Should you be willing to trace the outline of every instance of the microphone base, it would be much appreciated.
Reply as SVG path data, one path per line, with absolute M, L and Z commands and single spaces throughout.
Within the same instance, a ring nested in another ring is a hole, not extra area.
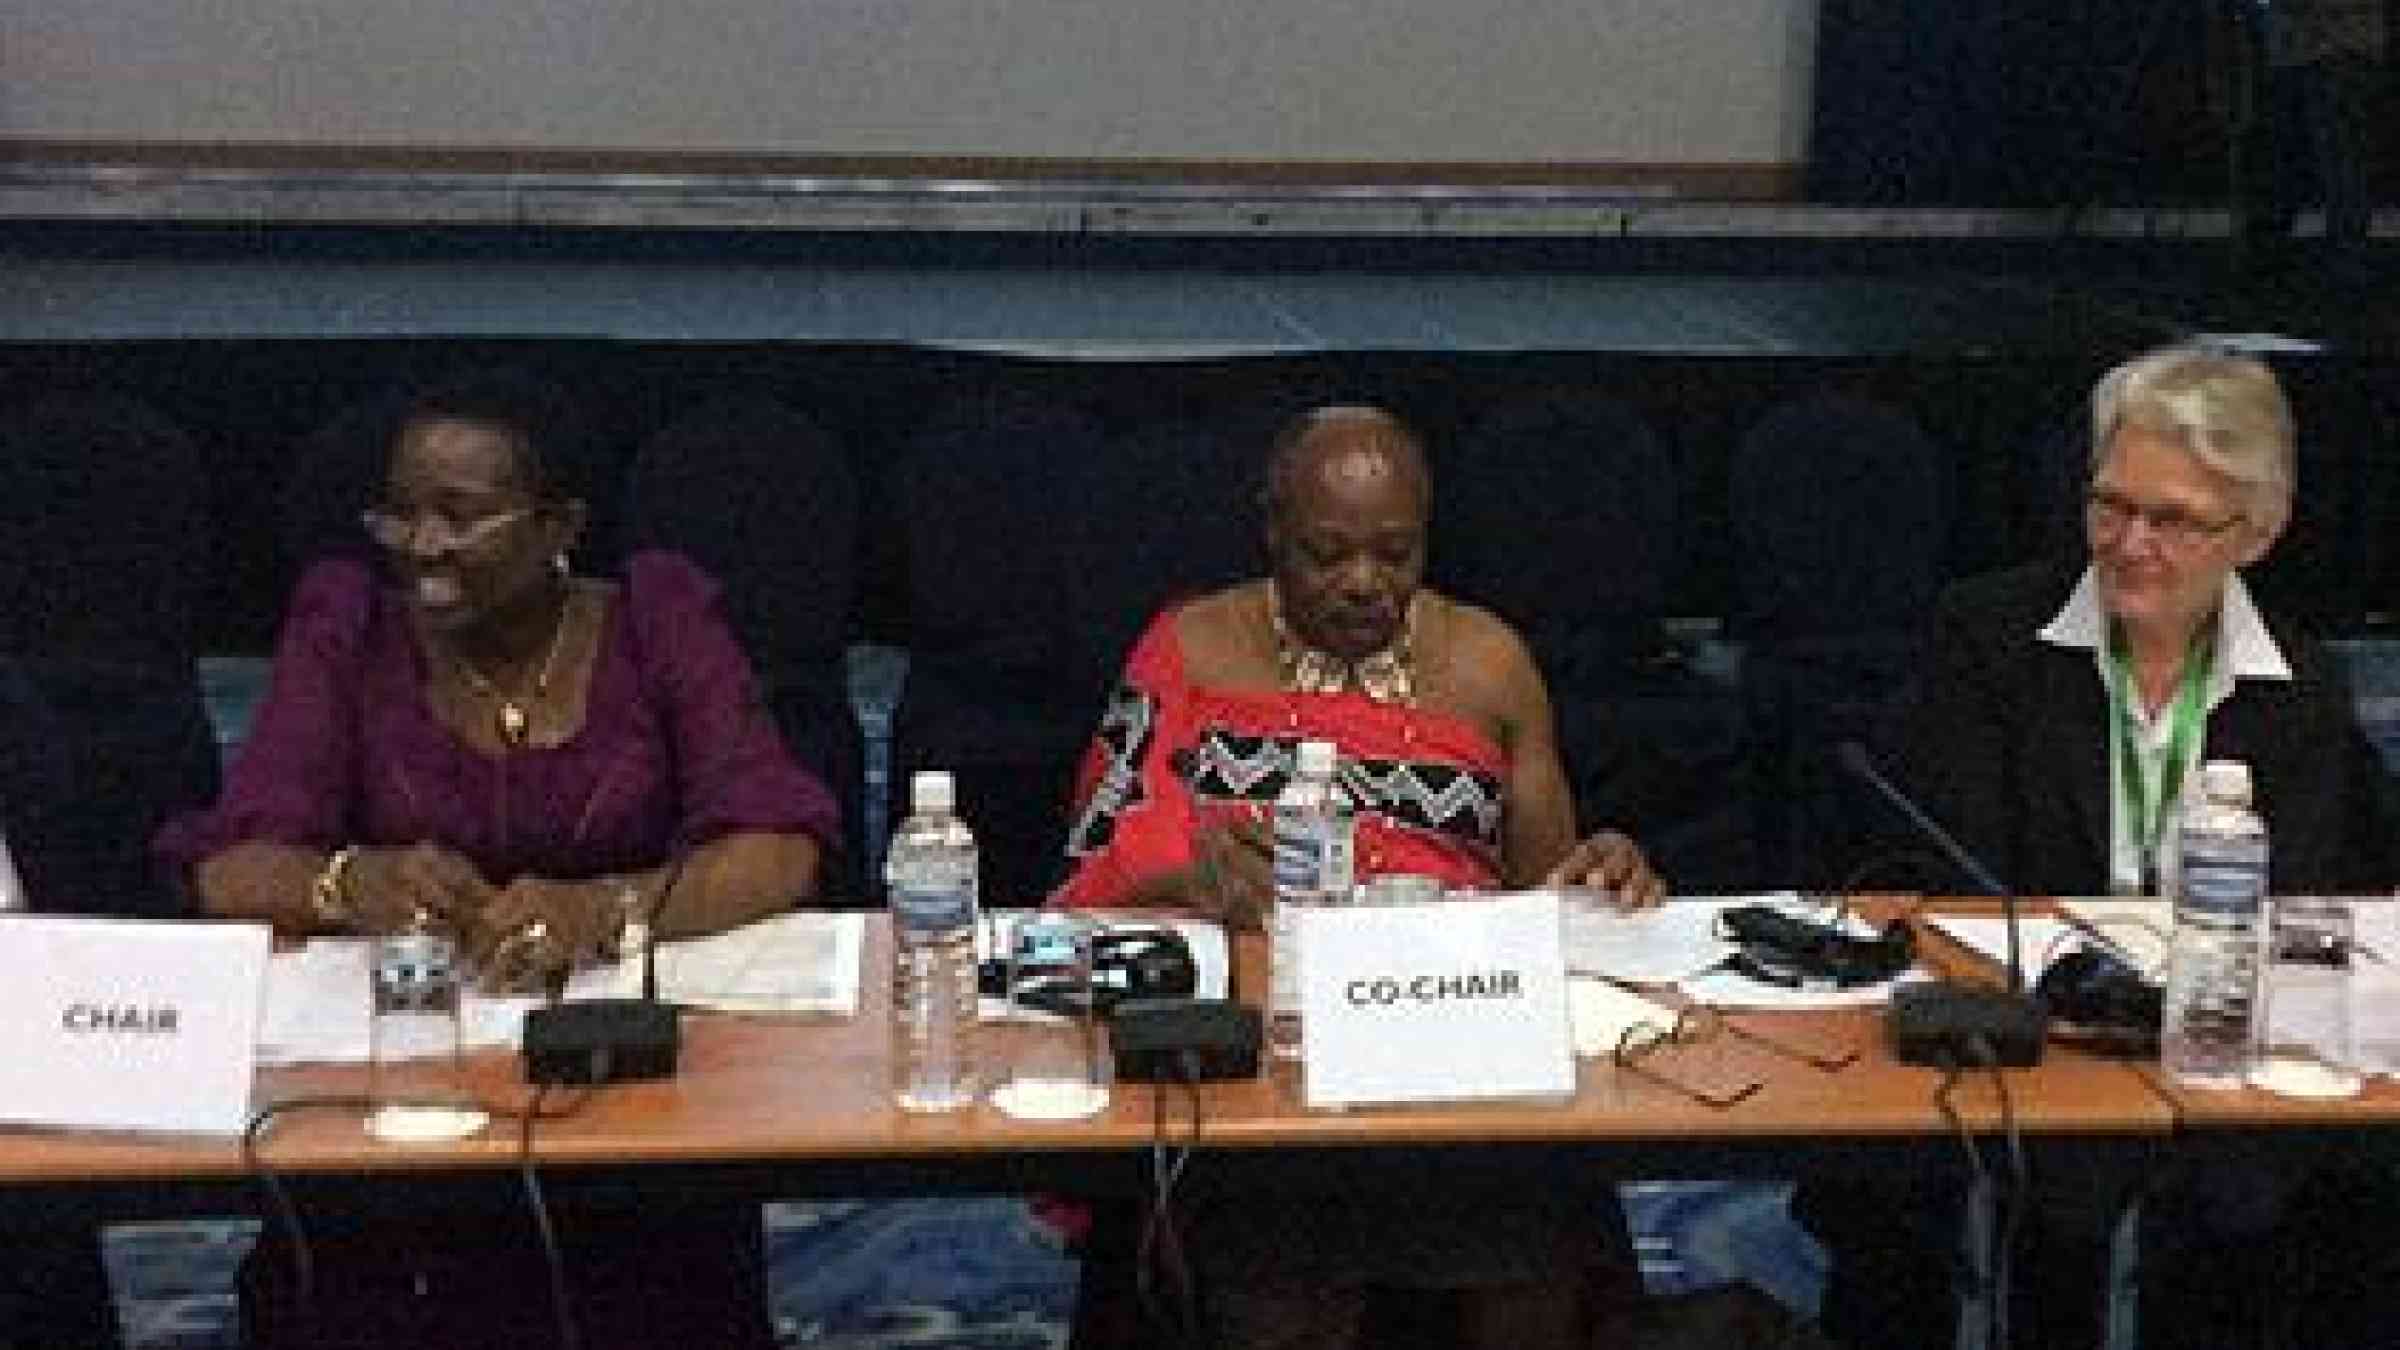
M 2038 998 L 1997 988 L 1943 982 L 1899 986 L 1893 992 L 1885 1020 L 1895 1057 L 1905 1063 L 1939 1068 L 1996 1066 L 2017 1068 L 2034 1066 L 2041 1062 L 2047 1028 L 2047 1010 Z
M 529 1011 L 525 1017 L 522 1044 L 526 1081 L 537 1084 L 586 1085 L 670 1078 L 676 1071 L 680 1042 L 678 1013 L 674 1004 L 638 999 L 602 999 L 560 1004 Z
M 1110 1019 L 1110 1038 L 1118 1078 L 1122 1081 L 1172 1083 L 1188 1077 L 1195 1081 L 1253 1078 L 1258 1076 L 1262 1033 L 1258 1010 L 1229 1000 L 1176 998 L 1128 1000 L 1117 1005 Z

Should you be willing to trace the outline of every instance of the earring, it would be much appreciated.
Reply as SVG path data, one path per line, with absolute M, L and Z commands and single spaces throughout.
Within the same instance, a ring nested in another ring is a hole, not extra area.
M 570 577 L 570 561 L 566 552 L 562 550 L 554 554 L 550 561 L 551 570 L 559 580 L 564 581 Z

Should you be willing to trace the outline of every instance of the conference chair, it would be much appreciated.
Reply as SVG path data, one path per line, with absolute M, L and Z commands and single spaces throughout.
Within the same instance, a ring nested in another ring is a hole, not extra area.
M 2376 586 L 2378 564 L 2392 556 L 2394 485 L 2392 416 L 2400 405 L 2379 362 L 2328 354 L 2281 357 L 2274 362 L 2295 419 L 2297 487 L 2287 530 L 2264 559 L 2244 574 L 2267 612 L 2300 622 L 2321 635 L 2356 631 L 2369 611 L 2391 611 L 2400 593 Z
M 1829 752 L 1844 740 L 1869 737 L 1899 691 L 1922 624 L 1942 583 L 1948 525 L 1947 487 L 1941 451 L 1906 412 L 1856 397 L 1830 393 L 1803 397 L 1772 409 L 1738 442 L 1729 465 L 1728 507 L 1735 554 L 1736 595 L 1728 630 L 1744 644 L 1741 682 L 1754 736 L 1753 795 L 1761 852 L 1780 884 L 1830 887 L 1847 881 L 1864 845 L 1865 808 Z
M 361 398 L 295 441 L 285 468 L 278 505 L 279 542 L 286 567 L 294 572 L 321 558 L 346 556 L 374 562 L 377 556 L 360 523 L 361 513 L 373 504 L 380 490 L 385 462 L 406 410 L 407 398 L 401 390 L 391 389 Z
M 198 447 L 183 430 L 140 401 L 99 394 L 41 398 L 0 414 L 0 537 L 7 539 L 8 565 L 0 568 L 0 649 L 162 664 L 188 659 L 208 553 L 206 490 Z
M 207 547 L 199 450 L 180 430 L 140 403 L 99 397 L 45 399 L 0 415 L 0 532 L 13 556 L 0 571 L 0 816 L 28 894 L 36 909 L 158 917 L 185 913 L 185 899 L 149 865 L 149 836 L 168 814 L 210 801 L 217 787 L 216 758 L 192 653 L 193 618 Z
M 1072 523 L 1077 617 L 1073 629 L 1080 648 L 1071 658 L 1080 669 L 1115 671 L 1149 619 L 1166 605 L 1261 575 L 1264 564 L 1259 521 L 1264 452 L 1272 430 L 1230 419 L 1218 422 L 1171 419 L 1142 422 L 1113 436 L 1099 455 L 1081 466 L 1059 466 L 1062 473 L 1071 472 L 1081 498 L 1095 506 Z
M 859 571 L 860 491 L 846 448 L 800 412 L 762 395 L 717 400 L 676 420 L 645 442 L 635 454 L 626 491 L 630 546 L 678 549 L 721 582 L 726 616 L 750 658 L 767 705 L 795 756 L 823 777 L 841 805 L 845 847 L 828 889 L 844 897 L 864 897 L 863 738 L 848 692 L 846 650 L 852 633 Z
M 1096 724 L 1118 653 L 1102 660 L 1075 627 L 1077 539 L 1085 513 L 1111 510 L 1116 504 L 1082 499 L 1074 488 L 1076 469 L 1104 453 L 1107 438 L 1097 418 L 1073 401 L 1030 386 L 1000 384 L 959 393 L 928 412 L 889 467 L 884 496 L 903 542 L 909 669 L 893 721 L 892 820 L 905 816 L 908 776 L 921 768 L 954 773 L 960 809 L 980 839 L 986 904 L 1019 905 L 1037 902 L 1062 876 L 1066 805 L 1079 757 Z
M 1580 388 L 1544 388 L 1506 398 L 1474 417 L 1451 445 L 1438 448 L 1431 557 L 1435 583 L 1497 612 L 1525 637 L 1550 686 L 1561 746 L 1585 829 L 1629 825 L 1680 891 L 1736 889 L 1752 884 L 1747 828 L 1723 780 L 1739 761 L 1740 709 L 1729 688 L 1663 626 L 1671 587 L 1684 567 L 1684 499 L 1691 480 L 1684 464 L 1636 413 L 1608 396 Z

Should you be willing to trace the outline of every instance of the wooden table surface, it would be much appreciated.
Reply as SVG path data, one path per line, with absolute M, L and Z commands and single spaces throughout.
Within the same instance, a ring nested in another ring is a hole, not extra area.
M 855 1019 L 687 1016 L 682 1064 L 674 1080 L 606 1087 L 570 1116 L 539 1123 L 533 1153 L 544 1166 L 712 1164 L 795 1166 L 874 1161 L 928 1166 L 1025 1154 L 1138 1153 L 1153 1142 L 1155 1088 L 1119 1083 L 1110 1108 L 1095 1120 L 1055 1123 L 1013 1121 L 985 1104 L 954 1116 L 912 1117 L 889 1104 L 885 1073 L 886 981 L 867 978 Z M 1312 1112 L 1299 1105 L 1288 1066 L 1258 1079 L 1203 1087 L 1206 1147 L 1233 1151 L 1484 1145 L 1686 1146 L 1704 1142 L 1754 1147 L 1845 1141 L 1947 1140 L 1952 1130 L 1933 1102 L 1941 1074 L 1892 1062 L 1882 1040 L 1879 1011 L 1755 1014 L 1751 1024 L 1798 1043 L 1857 1047 L 1858 1062 L 1831 1073 L 1736 1038 L 1716 1037 L 1706 1051 L 1763 1086 L 1733 1108 L 1717 1109 L 1601 1059 L 1584 1061 L 1571 1102 Z M 2153 1139 L 2174 1130 L 2177 1108 L 2149 1068 L 2055 1046 L 2040 1067 L 2006 1072 L 2017 1124 L 2033 1139 Z M 82 1183 L 239 1177 L 246 1169 L 235 1142 L 16 1130 L 0 1132 L 0 1183 Z M 493 1128 L 475 1140 L 432 1146 L 387 1145 L 366 1137 L 356 1108 L 293 1111 L 266 1130 L 264 1152 L 286 1174 L 468 1170 L 514 1165 L 519 1155 L 515 1123 L 497 1114 Z M 362 1091 L 363 1067 L 262 1070 L 257 1104 Z M 472 1057 L 470 1079 L 496 1113 L 520 1110 L 529 1098 L 513 1054 L 493 1051 Z M 1997 1129 L 2001 1105 L 1988 1073 L 1962 1080 L 1953 1101 L 1971 1129 Z M 1264 945 L 1253 937 L 1238 944 L 1238 989 L 1263 989 Z M 2400 1094 L 2379 1086 L 2364 1105 L 2341 1107 L 2334 1117 L 2400 1109 Z M 867 970 L 884 969 L 889 931 L 871 924 Z M 2237 1107 L 2266 1114 L 2299 1108 L 2244 1092 Z M 1164 1105 L 1180 1139 L 1188 1105 L 1176 1089 Z

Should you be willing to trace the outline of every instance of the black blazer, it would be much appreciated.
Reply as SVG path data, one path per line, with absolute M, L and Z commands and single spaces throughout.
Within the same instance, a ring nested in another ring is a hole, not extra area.
M 1885 755 L 1906 787 L 2004 882 L 2026 894 L 2095 894 L 2107 891 L 2110 808 L 2109 712 L 2090 651 L 2045 643 L 2036 634 L 2063 606 L 2082 570 L 2081 560 L 2016 568 L 1961 582 L 1937 606 L 1928 651 L 1899 707 Z M 2243 680 L 2207 720 L 2203 757 L 2242 759 L 2252 768 L 2255 800 L 2271 831 L 2271 888 L 2278 893 L 2387 892 L 2400 878 L 2400 796 L 2359 729 L 2344 680 L 2323 647 L 2270 618 L 2269 630 L 2293 672 L 2291 682 Z

